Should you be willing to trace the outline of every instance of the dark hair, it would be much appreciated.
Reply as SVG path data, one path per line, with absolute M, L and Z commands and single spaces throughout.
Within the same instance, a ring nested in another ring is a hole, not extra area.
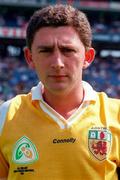
M 78 33 L 80 38 L 84 45 L 86 49 L 90 47 L 91 47 L 92 38 L 92 34 L 90 25 L 88 20 L 85 14 L 79 10 L 72 7 L 73 6 L 67 5 L 57 5 L 53 6 L 48 6 L 42 9 L 36 11 L 31 18 L 28 24 L 26 36 L 26 41 L 27 45 L 31 50 L 31 48 L 35 34 L 39 29 L 43 27 L 47 27 L 51 26 L 53 27 L 66 26 L 72 26 Z

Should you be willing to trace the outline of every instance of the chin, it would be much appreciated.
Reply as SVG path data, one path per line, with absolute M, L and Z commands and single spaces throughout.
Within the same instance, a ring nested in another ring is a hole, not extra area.
M 55 94 L 65 94 L 66 93 L 68 88 L 61 86 L 63 87 L 59 86 L 56 86 L 58 87 L 52 87 L 48 89 L 49 91 Z

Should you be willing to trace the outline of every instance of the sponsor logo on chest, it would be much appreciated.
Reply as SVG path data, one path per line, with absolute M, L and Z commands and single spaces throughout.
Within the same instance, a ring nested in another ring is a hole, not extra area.
M 57 138 L 53 139 L 53 141 L 54 145 L 56 143 L 74 143 L 76 140 L 76 138 L 70 138 L 58 139 Z

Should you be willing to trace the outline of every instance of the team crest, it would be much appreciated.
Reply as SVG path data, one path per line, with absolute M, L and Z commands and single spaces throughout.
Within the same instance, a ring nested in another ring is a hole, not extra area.
M 88 137 L 88 146 L 90 151 L 93 155 L 96 158 L 101 161 L 105 160 L 107 157 L 110 151 L 111 145 L 112 136 L 110 131 L 108 129 L 104 128 L 100 127 L 102 128 L 93 128 L 89 130 Z
M 13 150 L 13 154 L 12 158 L 15 163 L 20 164 L 27 164 L 32 163 L 37 160 L 38 160 L 38 154 L 37 150 L 35 146 L 31 141 L 30 139 L 25 136 L 22 137 L 17 141 Z

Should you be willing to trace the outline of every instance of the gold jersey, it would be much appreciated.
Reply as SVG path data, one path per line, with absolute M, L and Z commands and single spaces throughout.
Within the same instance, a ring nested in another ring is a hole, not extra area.
M 8 180 L 20 180 L 18 179 L 27 180 L 69 180 L 78 180 L 82 179 L 89 180 L 118 180 L 116 168 L 120 166 L 120 101 L 115 99 L 108 98 L 105 93 L 96 93 L 86 82 L 84 86 L 85 92 L 85 97 L 83 103 L 73 115 L 66 120 L 48 105 L 44 101 L 41 94 L 39 94 L 41 86 L 40 84 L 36 87 L 27 95 L 19 95 L 14 98 L 13 99 L 2 104 L 0 110 L 0 178 L 4 177 L 8 177 Z

